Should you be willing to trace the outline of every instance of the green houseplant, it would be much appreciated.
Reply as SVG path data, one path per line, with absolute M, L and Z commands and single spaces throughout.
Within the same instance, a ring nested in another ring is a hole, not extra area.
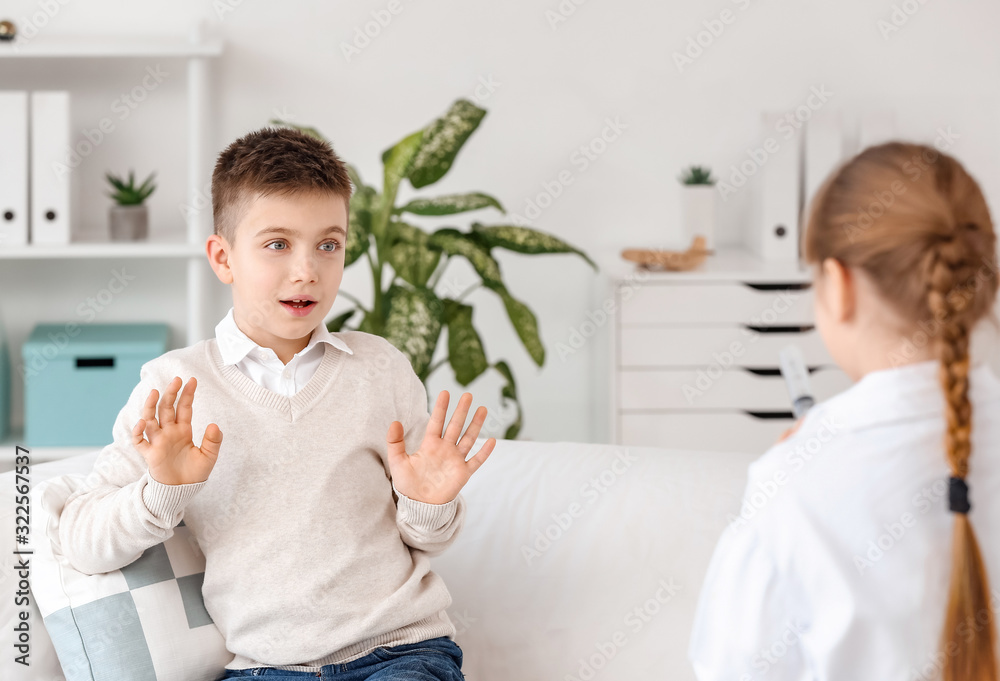
M 716 181 L 711 175 L 711 171 L 709 168 L 696 165 L 692 165 L 683 171 L 679 178 L 683 185 L 714 185 Z
M 710 168 L 697 165 L 693 165 L 682 171 L 679 179 L 682 185 L 682 223 L 685 236 L 690 239 L 699 235 L 704 236 L 706 249 L 714 250 L 716 214 L 715 206 L 716 194 L 715 186 L 716 180 L 712 177 Z
M 492 367 L 505 380 L 500 397 L 515 404 L 516 416 L 503 437 L 515 439 L 523 423 L 514 377 L 506 361 L 489 361 L 473 321 L 473 307 L 462 300 L 480 285 L 500 296 L 514 330 L 533 361 L 541 367 L 546 354 L 539 335 L 537 319 L 529 307 L 510 293 L 491 249 L 499 248 L 524 254 L 576 253 L 597 270 L 597 266 L 584 252 L 549 234 L 522 226 L 473 224 L 467 233 L 448 225 L 429 232 L 406 221 L 406 216 L 449 216 L 489 208 L 505 212 L 498 199 L 481 192 L 417 198 L 397 206 L 397 192 L 404 179 L 416 190 L 433 184 L 446 175 L 463 145 L 478 127 L 487 111 L 464 99 L 458 99 L 444 115 L 382 152 L 383 176 L 381 191 L 363 182 L 355 168 L 348 166 L 354 191 L 351 201 L 345 267 L 367 257 L 372 272 L 374 296 L 370 306 L 342 291 L 356 306 L 328 323 L 330 331 L 351 328 L 383 336 L 408 357 L 417 376 L 424 382 L 442 364 L 449 363 L 458 382 L 464 387 Z M 481 280 L 455 297 L 440 295 L 434 290 L 453 257 L 466 258 Z M 447 358 L 431 363 L 443 331 L 447 330 Z M 269 122 L 295 128 L 326 141 L 315 128 L 292 124 L 277 118 Z
M 109 212 L 110 231 L 112 240 L 140 240 L 148 237 L 148 211 L 143 202 L 152 194 L 156 187 L 153 183 L 155 172 L 151 174 L 138 188 L 135 184 L 134 171 L 130 170 L 127 181 L 109 172 L 105 174 L 107 180 L 114 190 L 107 195 L 115 201 Z

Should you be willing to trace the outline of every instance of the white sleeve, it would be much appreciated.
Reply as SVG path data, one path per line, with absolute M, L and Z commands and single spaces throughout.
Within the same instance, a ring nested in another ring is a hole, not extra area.
M 800 641 L 806 624 L 797 618 L 794 600 L 790 595 L 794 589 L 778 566 L 765 540 L 766 526 L 762 527 L 760 521 L 775 520 L 773 515 L 766 519 L 758 518 L 744 525 L 731 524 L 722 535 L 711 560 L 698 602 L 689 650 L 689 657 L 699 681 L 752 681 L 765 678 L 769 681 L 790 681 L 808 678 Z

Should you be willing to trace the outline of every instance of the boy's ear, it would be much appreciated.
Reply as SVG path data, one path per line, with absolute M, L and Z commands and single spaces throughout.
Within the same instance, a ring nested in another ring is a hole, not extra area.
M 229 265 L 229 255 L 231 248 L 225 238 L 216 234 L 209 236 L 206 242 L 206 252 L 209 263 L 219 280 L 225 284 L 231 284 L 233 281 L 233 276 L 231 268 Z

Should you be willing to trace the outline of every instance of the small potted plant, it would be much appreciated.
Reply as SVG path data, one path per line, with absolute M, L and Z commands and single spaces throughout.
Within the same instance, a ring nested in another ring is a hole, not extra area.
M 123 179 L 108 172 L 106 178 L 115 191 L 108 194 L 116 203 L 110 208 L 109 215 L 111 239 L 117 241 L 142 240 L 148 238 L 148 211 L 144 201 L 157 187 L 152 183 L 155 171 L 140 186 L 135 187 L 134 172 L 130 169 L 127 184 Z
M 710 168 L 694 165 L 683 171 L 679 178 L 683 186 L 682 193 L 682 222 L 685 234 L 689 239 L 699 235 L 705 236 L 705 248 L 710 251 L 714 250 L 715 214 L 715 194 L 714 185 L 716 181 L 711 175 Z

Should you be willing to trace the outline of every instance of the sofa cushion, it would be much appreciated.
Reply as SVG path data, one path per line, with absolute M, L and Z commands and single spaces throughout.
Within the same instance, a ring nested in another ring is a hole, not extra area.
M 695 679 L 686 654 L 700 587 L 716 543 L 729 518 L 739 512 L 748 466 L 755 455 L 562 442 L 556 443 L 502 441 L 461 492 L 467 503 L 467 523 L 451 548 L 431 559 L 432 569 L 444 579 L 454 600 L 448 612 L 458 631 L 456 640 L 465 652 L 463 671 L 470 680 L 558 681 L 620 679 Z
M 129 679 L 133 681 L 210 681 L 219 677 L 232 656 L 204 606 L 201 590 L 205 559 L 182 520 L 171 538 L 146 550 L 136 561 L 118 570 L 89 576 L 72 568 L 61 552 L 58 529 L 61 510 L 70 493 L 85 486 L 85 475 L 70 474 L 37 483 L 31 493 L 32 511 L 43 536 L 35 537 L 31 588 L 67 681 L 93 681 Z

